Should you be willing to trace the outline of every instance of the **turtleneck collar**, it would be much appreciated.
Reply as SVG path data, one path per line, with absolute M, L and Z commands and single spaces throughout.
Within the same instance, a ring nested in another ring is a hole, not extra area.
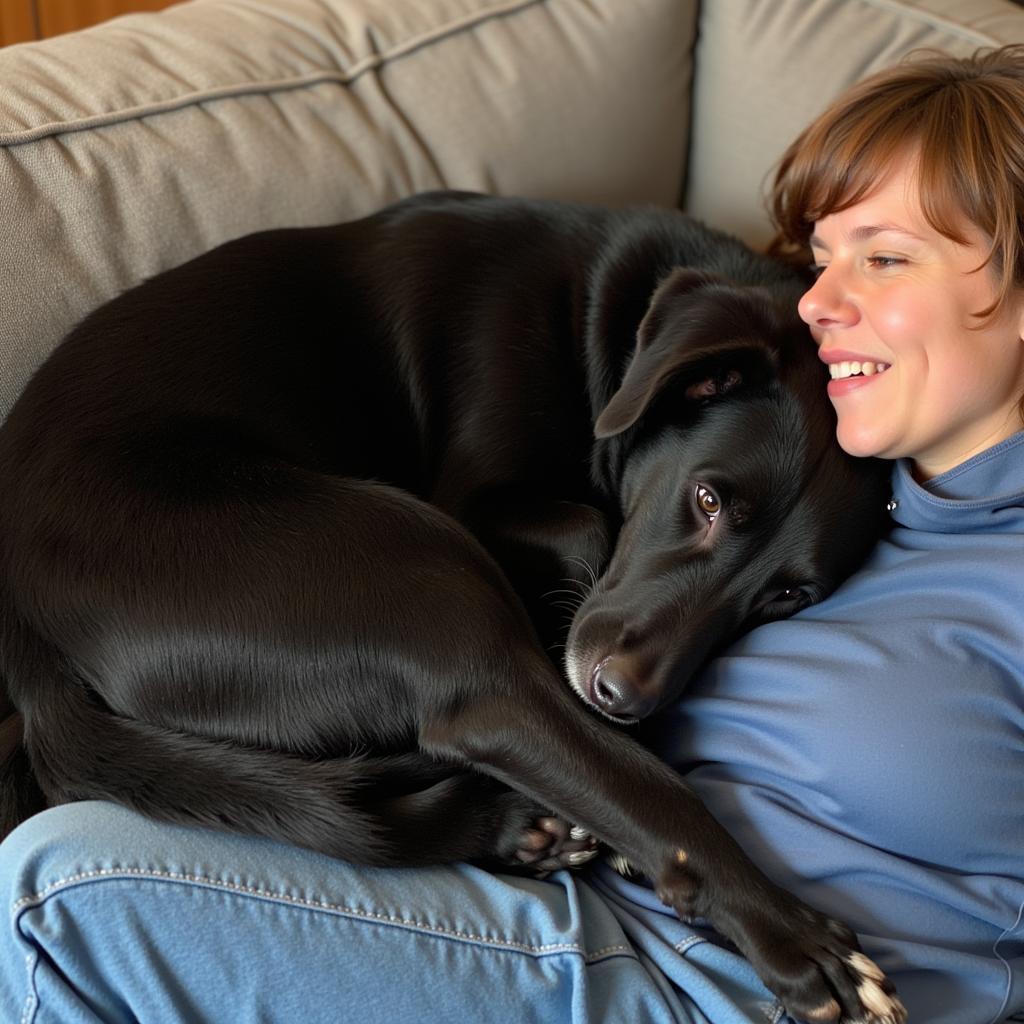
M 892 518 L 897 525 L 913 529 L 944 533 L 993 532 L 1024 532 L 1024 430 L 922 485 L 913 480 L 911 460 L 897 461 L 893 473 L 893 500 Z

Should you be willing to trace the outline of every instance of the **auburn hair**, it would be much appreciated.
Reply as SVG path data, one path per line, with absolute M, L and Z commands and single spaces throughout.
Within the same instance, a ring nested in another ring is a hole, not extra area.
M 996 316 L 1024 278 L 1024 43 L 982 50 L 965 59 L 923 51 L 850 87 L 794 140 L 780 160 L 769 197 L 769 208 L 777 233 L 770 247 L 774 254 L 809 262 L 808 240 L 818 219 L 856 204 L 881 183 L 894 161 L 911 152 L 916 158 L 922 213 L 933 228 L 955 242 L 964 243 L 965 220 L 981 230 L 990 247 L 986 258 L 997 284 L 995 301 L 977 316 Z

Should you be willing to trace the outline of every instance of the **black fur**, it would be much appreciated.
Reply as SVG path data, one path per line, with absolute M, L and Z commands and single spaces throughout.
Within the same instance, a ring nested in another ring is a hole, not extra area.
M 231 242 L 121 295 L 78 325 L 32 380 L 0 432 L 0 670 L 24 724 L 24 749 L 4 768 L 4 828 L 39 803 L 106 797 L 159 818 L 267 835 L 353 861 L 389 865 L 481 858 L 514 860 L 535 815 L 550 812 L 584 826 L 650 875 L 663 899 L 682 914 L 705 916 L 738 945 L 795 1015 L 810 1015 L 835 998 L 845 1019 L 873 1020 L 856 994 L 863 975 L 846 961 L 854 936 L 777 889 L 753 867 L 676 774 L 599 716 L 634 721 L 677 697 L 695 668 L 730 637 L 827 594 L 860 560 L 879 531 L 886 483 L 878 466 L 846 458 L 835 445 L 823 369 L 795 312 L 800 278 L 678 214 L 487 198 L 463 193 L 420 196 L 340 227 L 267 232 Z M 581 601 L 568 636 L 568 687 L 548 654 L 569 625 L 552 593 L 568 587 Z

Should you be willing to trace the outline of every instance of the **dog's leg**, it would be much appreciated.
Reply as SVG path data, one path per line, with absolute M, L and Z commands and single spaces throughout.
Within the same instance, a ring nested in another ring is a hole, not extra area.
M 91 545 L 88 531 L 65 541 L 67 560 L 32 559 L 50 540 L 25 545 L 18 588 L 26 604 L 39 603 L 49 637 L 14 609 L 15 599 L 0 588 L 0 628 L 11 689 L 27 723 L 26 745 L 49 801 L 95 798 L 118 800 L 154 817 L 268 835 L 350 860 L 388 864 L 434 863 L 465 859 L 550 868 L 591 849 L 551 819 L 550 808 L 477 773 L 437 763 L 415 751 L 420 707 L 472 698 L 476 680 L 463 669 L 461 650 L 488 643 L 488 629 L 464 630 L 465 611 L 481 594 L 502 589 L 512 644 L 534 644 L 531 627 L 494 564 L 450 517 L 393 488 L 276 468 L 232 477 L 276 482 L 272 497 L 255 491 L 242 502 L 195 504 L 184 516 L 147 517 L 129 492 L 107 500 L 105 524 L 119 544 Z M 102 590 L 79 587 L 73 569 L 79 560 L 95 567 L 88 574 Z M 14 797 L 10 773 L 1 792 Z M 11 805 L 10 826 L 22 813 Z
M 514 702 L 499 695 L 434 719 L 423 731 L 424 747 L 448 758 L 459 758 L 579 821 L 645 871 L 654 881 L 660 898 L 684 917 L 705 917 L 735 943 L 794 1017 L 818 1021 L 861 1021 L 893 1024 L 904 1019 L 901 1005 L 877 967 L 861 954 L 855 936 L 845 927 L 808 907 L 764 878 L 681 778 L 625 736 L 578 712 L 564 692 L 554 689 L 544 661 L 532 658 L 532 681 L 513 686 Z
M 21 713 L 5 722 L 18 726 L 7 761 L 0 763 L 0 838 L 44 804 L 43 790 L 51 806 L 80 799 L 111 799 L 159 819 L 269 836 L 351 861 L 391 867 L 473 860 L 508 869 L 548 870 L 581 864 L 595 848 L 592 842 L 574 840 L 550 815 L 550 810 L 494 779 L 418 753 L 313 759 L 160 726 L 111 711 L 74 675 L 52 648 L 15 627 L 6 635 L 31 652 L 32 693 L 25 701 L 25 746 L 21 746 Z M 31 805 L 21 794 L 34 793 Z

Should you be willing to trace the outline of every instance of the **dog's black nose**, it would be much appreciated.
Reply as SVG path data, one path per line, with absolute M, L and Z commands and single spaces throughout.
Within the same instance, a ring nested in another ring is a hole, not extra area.
M 595 666 L 591 679 L 591 698 L 595 705 L 610 716 L 630 720 L 642 718 L 651 713 L 657 705 L 657 696 L 646 689 L 638 678 L 636 668 L 626 656 L 613 655 L 603 659 Z

